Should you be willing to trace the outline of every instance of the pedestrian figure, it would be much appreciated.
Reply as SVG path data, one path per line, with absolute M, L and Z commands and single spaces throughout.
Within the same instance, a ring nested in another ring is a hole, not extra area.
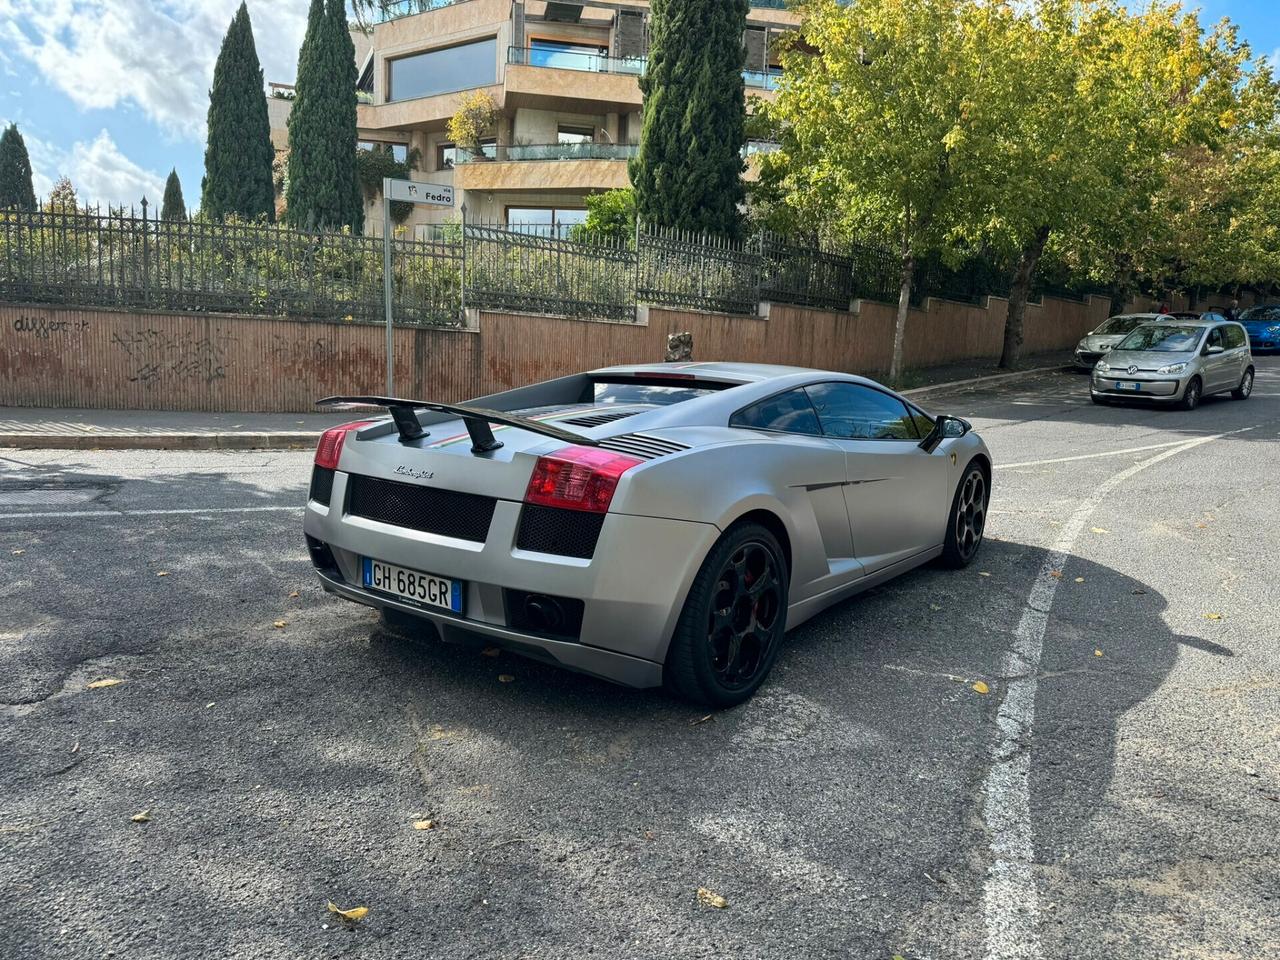
M 1235 321 L 1238 319 L 1239 307 L 1239 300 L 1234 298 L 1224 312 L 1225 318 L 1230 321 Z

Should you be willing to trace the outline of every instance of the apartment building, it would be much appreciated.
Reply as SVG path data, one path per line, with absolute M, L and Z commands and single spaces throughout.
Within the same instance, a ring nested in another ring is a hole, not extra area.
M 649 41 L 648 0 L 408 0 L 373 26 L 360 65 L 359 137 L 362 148 L 388 143 L 400 158 L 415 148 L 420 159 L 414 179 L 453 185 L 458 208 L 465 204 L 469 220 L 516 224 L 538 233 L 559 234 L 584 218 L 587 195 L 628 185 L 627 160 L 637 152 L 641 126 L 641 97 L 638 80 L 646 65 Z M 747 62 L 744 74 L 748 95 L 772 96 L 781 70 L 771 52 L 775 37 L 798 23 L 781 0 L 753 0 L 745 39 Z M 480 156 L 469 155 L 447 139 L 446 127 L 466 92 L 484 89 L 498 105 L 500 117 Z M 418 208 L 407 223 L 415 237 L 428 237 L 444 222 L 458 220 L 459 209 Z M 381 207 L 374 203 L 367 212 L 367 232 L 381 235 Z

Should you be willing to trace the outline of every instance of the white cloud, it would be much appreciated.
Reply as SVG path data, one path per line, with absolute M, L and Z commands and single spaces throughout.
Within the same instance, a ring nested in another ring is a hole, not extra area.
M 170 135 L 202 140 L 213 68 L 221 41 L 240 0 L 0 0 L 0 48 L 7 48 L 10 58 L 22 58 L 80 107 L 109 109 L 133 103 Z M 305 26 L 306 4 L 261 0 L 249 5 L 257 50 L 267 79 L 291 80 L 295 76 L 297 53 Z
M 47 197 L 57 179 L 64 175 L 69 177 L 82 204 L 112 206 L 137 204 L 145 194 L 155 210 L 162 200 L 165 175 L 146 169 L 123 154 L 105 128 L 91 141 L 78 141 L 68 150 L 64 151 L 44 140 L 28 135 L 24 136 L 33 167 L 33 186 L 38 197 Z

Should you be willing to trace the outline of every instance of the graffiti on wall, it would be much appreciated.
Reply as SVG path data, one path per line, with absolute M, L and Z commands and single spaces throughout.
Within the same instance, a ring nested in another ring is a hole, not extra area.
M 29 334 L 39 339 L 49 339 L 56 334 L 69 334 L 81 332 L 88 328 L 89 320 L 82 318 L 52 318 L 40 315 L 35 316 L 23 314 L 13 320 L 13 328 L 15 332 Z
M 216 328 L 211 336 L 203 337 L 149 327 L 140 327 L 113 334 L 110 342 L 129 356 L 128 381 L 149 385 L 180 381 L 211 383 L 226 378 L 226 368 L 234 364 L 230 353 L 237 339 Z

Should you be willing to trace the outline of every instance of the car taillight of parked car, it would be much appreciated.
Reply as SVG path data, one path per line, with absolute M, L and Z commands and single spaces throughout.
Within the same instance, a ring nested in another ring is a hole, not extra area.
M 347 434 L 377 421 L 363 420 L 328 429 L 322 435 L 319 441 L 315 455 L 314 462 L 316 466 L 328 469 L 337 469 L 338 464 Z
M 645 461 L 637 458 L 596 448 L 581 446 L 569 446 L 550 455 L 538 457 L 524 498 L 526 503 L 566 509 L 602 513 L 607 512 L 621 477 L 627 470 Z

